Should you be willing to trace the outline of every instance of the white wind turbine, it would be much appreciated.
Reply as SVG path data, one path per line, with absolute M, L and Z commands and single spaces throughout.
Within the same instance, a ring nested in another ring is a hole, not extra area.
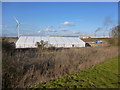
M 13 17 L 15 20 L 17 24 L 16 28 L 17 26 L 18 35 L 18 39 L 20 35 L 20 25 L 21 23 L 15 18 L 17 17 Z

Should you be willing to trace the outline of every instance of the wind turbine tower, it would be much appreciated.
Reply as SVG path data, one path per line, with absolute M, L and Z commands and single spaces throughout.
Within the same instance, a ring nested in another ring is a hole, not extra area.
M 16 18 L 15 16 L 14 18 L 17 24 L 16 29 L 17 27 L 18 35 L 18 39 L 20 35 L 20 23 Z

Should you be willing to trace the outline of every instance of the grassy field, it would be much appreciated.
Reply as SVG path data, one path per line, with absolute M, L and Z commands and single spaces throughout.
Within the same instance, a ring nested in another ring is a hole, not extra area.
M 63 77 L 56 80 L 51 80 L 45 83 L 39 85 L 34 88 L 118 88 L 120 86 L 120 82 L 118 81 L 118 77 L 120 77 L 120 74 L 118 74 L 118 57 L 115 58 L 113 58 L 102 63 L 87 69 L 76 73 L 68 74 L 64 76 Z M 120 57 L 119 58 L 120 60 Z

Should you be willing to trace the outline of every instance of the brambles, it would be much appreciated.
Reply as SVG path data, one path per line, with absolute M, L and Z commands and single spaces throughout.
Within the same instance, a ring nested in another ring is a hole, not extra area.
M 14 48 L 14 43 L 10 43 L 7 39 L 3 38 L 2 41 L 2 50 L 9 51 L 13 50 Z
M 2 75 L 3 79 L 3 87 L 6 88 L 19 88 L 32 87 L 39 84 L 39 83 L 43 82 L 60 77 L 66 74 L 67 74 L 79 71 L 92 66 L 96 64 L 100 63 L 110 58 L 117 56 L 118 52 L 117 51 L 117 47 L 90 47 L 86 48 L 78 48 L 64 49 L 64 48 L 56 50 L 52 49 L 51 50 L 45 49 L 41 51 L 41 49 L 26 49 L 14 50 L 14 52 L 10 51 L 4 51 L 2 55 L 3 59 L 2 61 L 3 71 Z

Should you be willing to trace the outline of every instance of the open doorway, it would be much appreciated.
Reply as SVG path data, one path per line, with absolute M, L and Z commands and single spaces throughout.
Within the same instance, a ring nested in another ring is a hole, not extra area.
M 74 47 L 74 44 L 72 44 L 72 47 Z

